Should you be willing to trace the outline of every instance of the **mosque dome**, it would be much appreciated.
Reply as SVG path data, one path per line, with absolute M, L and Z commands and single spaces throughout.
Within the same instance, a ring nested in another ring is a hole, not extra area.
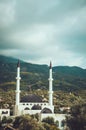
M 27 96 L 22 97 L 20 102 L 42 102 L 42 98 L 40 96 L 33 94 L 28 94 L 30 95 L 25 95 Z
M 52 111 L 48 108 L 44 108 L 41 113 L 52 113 Z

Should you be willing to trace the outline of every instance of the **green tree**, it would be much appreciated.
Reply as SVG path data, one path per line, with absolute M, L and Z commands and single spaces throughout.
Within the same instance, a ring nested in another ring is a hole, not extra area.
M 2 119 L 2 124 L 7 123 L 7 117 L 5 115 Z
M 37 113 L 30 116 L 32 117 L 32 118 L 37 120 L 38 122 L 39 120 L 39 114 Z
M 47 123 L 51 125 L 55 124 L 54 123 L 54 118 L 52 117 L 49 117 L 45 118 L 41 121 Z
M 43 123 L 44 128 L 47 130 L 59 130 L 59 128 L 55 125 L 51 125 L 47 123 Z
M 69 126 L 70 130 L 86 130 L 86 104 L 82 105 L 77 105 L 72 107 L 71 110 L 71 115 L 67 117 L 67 125 Z
M 44 122 L 43 125 L 46 130 L 50 130 L 50 125 L 49 124 Z
M 34 119 L 28 115 L 23 115 L 25 116 L 16 117 L 15 121 L 14 122 L 14 128 L 16 128 L 20 130 L 45 130 L 43 126 L 39 123 L 38 124 L 37 120 Z
M 12 118 L 8 118 L 7 121 L 7 123 L 12 123 L 13 121 L 13 119 Z

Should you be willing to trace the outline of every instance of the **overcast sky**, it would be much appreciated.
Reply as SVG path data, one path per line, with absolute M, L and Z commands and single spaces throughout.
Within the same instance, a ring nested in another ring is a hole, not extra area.
M 16 57 L 22 60 L 24 60 L 32 63 L 41 64 L 48 64 L 51 59 L 53 63 L 53 66 L 64 65 L 77 66 L 81 67 L 86 68 L 86 0 L 0 0 L 0 54 Z

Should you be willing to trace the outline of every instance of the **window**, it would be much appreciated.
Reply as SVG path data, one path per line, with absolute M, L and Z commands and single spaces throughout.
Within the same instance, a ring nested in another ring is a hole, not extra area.
M 2 114 L 8 114 L 8 111 L 2 111 Z
M 59 126 L 59 121 L 57 119 L 55 123 L 58 128 Z
M 65 120 L 62 120 L 61 125 L 63 128 L 65 124 Z
M 30 110 L 27 106 L 24 110 Z

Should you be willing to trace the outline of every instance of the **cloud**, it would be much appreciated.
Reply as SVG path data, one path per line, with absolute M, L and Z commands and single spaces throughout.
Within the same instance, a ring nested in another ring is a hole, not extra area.
M 4 1 L 0 3 L 0 28 L 4 28 L 9 26 L 14 22 L 15 16 L 15 8 L 14 10 L 15 5 L 15 1 L 11 0 L 7 2 L 6 0 L 6 2 L 3 0 Z
M 36 47 L 40 45 L 45 44 L 50 37 L 51 40 L 50 36 L 52 36 L 53 30 L 53 25 L 49 25 L 41 24 L 43 25 L 39 24 L 36 24 L 28 28 L 24 28 L 22 31 L 22 29 L 18 31 L 19 30 L 12 32 L 14 33 L 9 33 L 7 37 L 7 40 L 12 41 L 16 42 L 15 43 L 19 42 L 17 43 L 21 44 L 21 47 L 24 43 L 24 45 L 28 45 L 28 44 L 32 46 Z
M 23 60 L 30 62 L 43 64 L 47 63 L 47 65 L 50 60 L 52 60 L 54 65 L 75 65 L 79 66 L 84 67 L 86 63 L 85 61 L 86 53 L 86 25 L 85 27 L 86 19 L 86 14 L 85 16 L 86 8 L 86 1 L 84 0 L 71 0 L 73 1 L 65 0 L 53 0 L 55 1 L 49 0 L 17 0 L 2 0 L 4 1 L 0 1 L 0 50 L 0 54 L 10 55 L 14 57 L 17 57 Z

